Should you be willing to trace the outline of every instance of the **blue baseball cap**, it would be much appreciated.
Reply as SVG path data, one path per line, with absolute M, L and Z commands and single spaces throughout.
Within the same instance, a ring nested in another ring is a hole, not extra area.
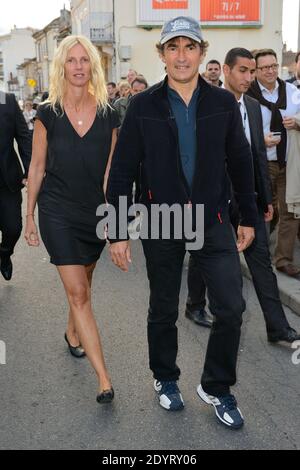
M 180 16 L 166 22 L 163 27 L 161 33 L 161 37 L 160 42 L 161 46 L 173 38 L 182 36 L 190 38 L 199 43 L 203 42 L 203 37 L 199 22 L 193 18 L 189 17 Z

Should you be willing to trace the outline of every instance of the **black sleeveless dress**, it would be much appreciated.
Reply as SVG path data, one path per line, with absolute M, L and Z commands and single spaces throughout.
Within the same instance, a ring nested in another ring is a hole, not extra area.
M 98 260 L 106 242 L 97 237 L 96 228 L 100 218 L 96 216 L 97 207 L 105 202 L 103 190 L 104 176 L 111 147 L 112 131 L 119 126 L 118 118 L 116 112 L 108 107 L 106 113 L 99 111 L 89 131 L 82 138 L 74 129 L 66 114 L 58 107 L 58 116 L 48 104 L 39 106 L 36 118 L 40 120 L 47 130 L 48 150 L 45 177 L 38 197 L 39 219 L 39 225 L 41 237 L 50 256 L 50 262 L 58 266 L 67 265 L 90 265 Z

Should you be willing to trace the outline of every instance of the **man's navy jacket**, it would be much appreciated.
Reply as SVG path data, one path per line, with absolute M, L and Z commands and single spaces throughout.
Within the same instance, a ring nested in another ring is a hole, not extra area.
M 22 113 L 14 95 L 5 93 L 0 91 L 0 168 L 1 178 L 7 187 L 13 192 L 19 191 L 22 187 L 22 179 L 27 176 L 30 163 L 32 150 L 32 138 Z M 14 139 L 16 139 L 18 146 L 19 154 L 25 170 L 24 175 L 14 146 Z
M 137 95 L 131 101 L 118 140 L 113 157 L 108 184 L 107 199 L 118 211 L 119 196 L 127 196 L 129 202 L 132 198 L 132 185 L 141 166 L 141 203 L 146 205 L 155 204 L 171 204 L 178 203 L 182 205 L 192 203 L 194 215 L 195 204 L 205 204 L 205 227 L 221 221 L 222 215 L 228 211 L 228 202 L 230 191 L 228 181 L 228 175 L 231 181 L 241 216 L 240 225 L 254 227 L 257 216 L 257 210 L 251 150 L 244 131 L 240 111 L 234 95 L 227 91 L 210 85 L 199 76 L 200 91 L 198 100 L 196 121 L 197 147 L 196 167 L 192 190 L 190 190 L 183 173 L 180 156 L 177 125 L 168 100 L 167 89 L 168 83 L 167 78 L 162 82 Z

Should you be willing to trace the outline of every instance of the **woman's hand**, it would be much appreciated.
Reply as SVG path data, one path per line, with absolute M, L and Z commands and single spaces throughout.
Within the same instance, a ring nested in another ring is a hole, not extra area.
M 33 215 L 28 215 L 26 218 L 25 238 L 29 246 L 38 247 L 40 243 L 39 240 L 37 228 L 34 219 Z
M 131 263 L 132 262 L 131 257 L 131 252 L 130 245 L 129 241 L 120 241 L 122 242 L 118 242 L 110 244 L 109 249 L 111 257 L 113 263 L 123 271 L 128 273 L 128 267 L 130 262 Z

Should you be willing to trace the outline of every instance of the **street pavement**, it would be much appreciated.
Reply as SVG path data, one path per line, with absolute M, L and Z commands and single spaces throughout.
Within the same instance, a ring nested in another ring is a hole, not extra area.
M 99 263 L 94 278 L 94 310 L 101 332 L 106 357 L 116 394 L 115 401 L 110 405 L 96 404 L 97 382 L 87 359 L 75 359 L 69 353 L 63 338 L 68 310 L 64 293 L 55 268 L 49 264 L 48 256 L 43 246 L 37 249 L 27 247 L 22 239 L 15 250 L 13 279 L 8 283 L 0 278 L 0 339 L 6 343 L 7 356 L 5 365 L 0 365 L 0 449 L 18 449 L 171 450 L 230 449 L 300 449 L 300 416 L 299 412 L 300 366 L 292 364 L 292 355 L 295 351 L 286 346 L 272 346 L 267 343 L 263 318 L 251 282 L 245 280 L 244 293 L 247 304 L 244 320 L 238 371 L 238 385 L 233 389 L 245 418 L 245 427 L 238 432 L 225 428 L 217 422 L 212 408 L 202 403 L 196 394 L 205 355 L 209 331 L 197 326 L 184 317 L 184 304 L 187 292 L 186 282 L 187 266 L 185 261 L 180 302 L 178 363 L 182 371 L 180 386 L 187 407 L 181 412 L 171 413 L 160 408 L 154 392 L 152 375 L 148 368 L 146 329 L 148 286 L 144 260 L 140 243 L 133 243 L 133 262 L 129 274 L 124 274 L 112 265 L 106 249 Z M 300 330 L 300 318 L 286 308 L 287 315 L 293 326 Z

